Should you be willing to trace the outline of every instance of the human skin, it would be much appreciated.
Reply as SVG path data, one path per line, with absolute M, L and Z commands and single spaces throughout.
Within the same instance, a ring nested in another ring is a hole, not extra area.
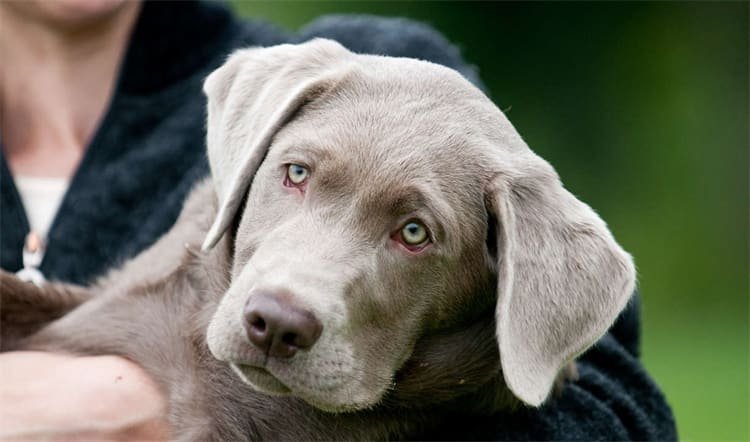
M 0 1 L 0 53 L 4 54 L 0 68 L 0 131 L 3 135 L 3 151 L 13 175 L 71 178 L 110 101 L 130 33 L 140 10 L 140 2 L 119 0 L 88 0 L 24 1 Z M 165 401 L 153 382 L 136 364 L 116 356 L 82 357 L 34 352 L 11 352 L 0 355 L 0 439 L 7 440 L 84 440 L 167 439 L 169 432 L 164 415 Z
M 39 352 L 15 352 L 0 356 L 0 377 L 4 380 L 0 385 L 0 440 L 26 440 L 33 439 L 56 440 L 167 440 L 170 430 L 162 418 L 164 411 L 164 403 L 156 386 L 138 366 L 131 362 L 115 356 L 80 357 Z
M 90 139 L 104 114 L 112 94 L 119 66 L 124 55 L 126 44 L 140 7 L 140 3 L 117 0 L 81 0 L 39 1 L 0 1 L 0 52 L 4 55 L 0 70 L 0 131 L 3 135 L 4 153 L 13 174 L 47 177 L 71 177 L 75 170 Z

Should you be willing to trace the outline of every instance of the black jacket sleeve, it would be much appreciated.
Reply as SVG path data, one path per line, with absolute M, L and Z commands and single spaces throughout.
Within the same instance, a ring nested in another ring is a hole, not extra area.
M 673 415 L 661 392 L 648 375 L 638 359 L 639 299 L 637 293 L 630 304 L 607 334 L 593 347 L 578 359 L 579 379 L 568 383 L 560 397 L 552 399 L 538 409 L 530 408 L 489 416 L 467 416 L 457 420 L 461 422 L 459 427 L 448 426 L 436 429 L 425 439 L 458 440 L 485 440 L 489 439 L 523 441 L 560 440 L 600 441 L 621 440 L 677 440 L 677 435 Z
M 462 416 L 424 435 L 423 439 L 438 440 L 494 439 L 501 440 L 676 440 L 677 436 L 672 412 L 661 392 L 648 375 L 639 360 L 639 298 L 637 293 L 610 331 L 591 349 L 578 359 L 579 379 L 568 384 L 560 397 L 551 400 L 540 408 L 530 408 L 488 416 Z M 417 58 L 445 65 L 456 70 L 477 86 L 486 91 L 475 68 L 463 60 L 458 49 L 429 26 L 404 19 L 390 19 L 367 16 L 351 16 L 340 15 L 324 17 L 313 22 L 299 32 L 299 42 L 316 37 L 330 38 L 338 41 L 354 52 Z

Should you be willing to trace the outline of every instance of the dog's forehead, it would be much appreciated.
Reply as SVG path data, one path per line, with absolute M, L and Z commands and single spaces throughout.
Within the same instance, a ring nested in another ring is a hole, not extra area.
M 372 57 L 372 63 L 354 72 L 328 93 L 305 106 L 277 137 L 274 148 L 280 154 L 289 152 L 300 153 L 325 170 L 317 170 L 329 189 L 340 194 L 356 195 L 357 201 L 367 206 L 366 213 L 396 214 L 421 206 L 430 206 L 432 213 L 446 221 L 455 223 L 481 212 L 483 156 L 476 153 L 491 146 L 486 140 L 488 131 L 482 128 L 497 110 L 482 93 L 453 71 L 423 62 Z
M 454 71 L 431 63 L 414 60 L 372 56 L 357 56 L 360 62 L 353 67 L 351 72 L 331 90 L 307 105 L 283 131 L 290 144 L 301 146 L 307 145 L 334 152 L 348 151 L 347 161 L 361 170 L 368 170 L 375 167 L 384 170 L 377 175 L 402 174 L 406 171 L 417 175 L 421 169 L 439 173 L 443 168 L 457 174 L 463 169 L 477 171 L 477 150 L 485 149 L 492 143 L 486 142 L 501 124 L 491 124 L 504 117 L 480 91 Z

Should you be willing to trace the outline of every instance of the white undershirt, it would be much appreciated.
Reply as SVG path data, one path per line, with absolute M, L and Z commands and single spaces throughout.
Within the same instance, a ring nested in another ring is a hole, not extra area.
M 46 238 L 47 234 L 69 185 L 69 180 L 65 178 L 55 178 L 24 176 L 16 175 L 14 180 L 24 206 L 31 230 L 36 233 L 42 238 Z

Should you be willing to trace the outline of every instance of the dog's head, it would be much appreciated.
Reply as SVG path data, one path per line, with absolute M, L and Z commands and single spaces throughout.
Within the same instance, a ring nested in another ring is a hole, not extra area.
M 420 337 L 468 323 L 490 307 L 495 311 L 496 335 L 504 381 L 516 397 L 530 405 L 540 405 L 548 395 L 559 369 L 601 337 L 627 302 L 635 282 L 631 259 L 615 242 L 601 218 L 563 188 L 553 168 L 527 147 L 506 118 L 482 93 L 452 70 L 423 61 L 353 54 L 332 41 L 315 40 L 308 43 L 238 51 L 206 80 L 204 89 L 208 97 L 208 154 L 219 203 L 219 212 L 203 246 L 207 251 L 234 225 L 231 283 L 208 329 L 208 344 L 216 358 L 229 362 L 238 374 L 256 389 L 273 394 L 293 394 L 326 411 L 360 410 L 377 404 L 394 383 L 394 374 L 409 360 Z

